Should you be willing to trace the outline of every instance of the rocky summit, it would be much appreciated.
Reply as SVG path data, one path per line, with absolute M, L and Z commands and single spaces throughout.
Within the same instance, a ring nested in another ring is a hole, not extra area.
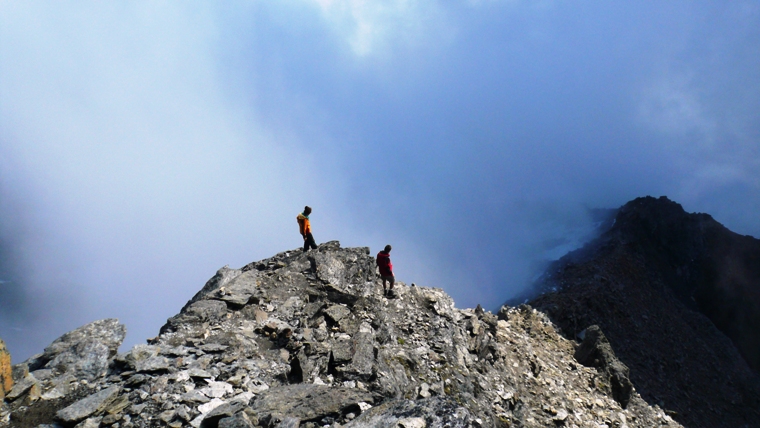
M 19 427 L 326 427 L 631 427 L 681 427 L 657 405 L 646 404 L 629 380 L 629 368 L 616 357 L 614 347 L 598 327 L 588 329 L 581 342 L 564 338 L 546 315 L 528 306 L 502 307 L 497 314 L 480 309 L 456 309 L 453 300 L 440 289 L 397 283 L 395 299 L 383 297 L 375 262 L 368 248 L 341 248 L 337 242 L 327 242 L 312 252 L 290 251 L 235 269 L 222 267 L 184 307 L 162 327 L 158 336 L 122 354 L 115 353 L 126 331 L 116 320 L 100 320 L 64 335 L 38 355 L 12 367 L 14 383 L 0 410 L 0 425 Z

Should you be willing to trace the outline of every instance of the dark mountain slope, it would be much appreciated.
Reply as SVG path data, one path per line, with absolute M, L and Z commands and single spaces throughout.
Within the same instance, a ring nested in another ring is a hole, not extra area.
M 531 304 L 547 313 L 566 335 L 573 337 L 589 325 L 598 324 L 609 339 L 617 355 L 631 370 L 631 380 L 644 398 L 675 412 L 674 417 L 687 427 L 760 427 L 760 391 L 756 371 L 760 365 L 760 240 L 733 233 L 706 214 L 687 214 L 680 205 L 665 198 L 645 197 L 630 202 L 621 208 L 611 229 L 582 249 L 564 257 L 552 266 L 542 280 L 541 286 L 551 291 L 533 300 Z

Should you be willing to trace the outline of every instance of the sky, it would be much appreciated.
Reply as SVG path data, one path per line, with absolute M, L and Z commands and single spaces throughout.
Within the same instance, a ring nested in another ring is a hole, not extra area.
M 158 334 L 159 328 L 222 266 L 238 267 L 302 245 L 295 217 L 308 203 L 316 242 L 339 240 L 343 246 L 369 246 L 373 254 L 390 242 L 397 280 L 445 289 L 461 308 L 482 305 L 491 311 L 526 288 L 543 260 L 557 258 L 593 236 L 592 208 L 615 208 L 636 197 L 666 195 L 691 212 L 706 212 L 735 232 L 760 237 L 760 7 L 760 1 L 384 0 L 284 0 L 222 2 L 0 2 L 0 333 L 16 363 L 40 351 L 59 335 L 94 320 L 115 317 L 127 325 L 124 349 Z

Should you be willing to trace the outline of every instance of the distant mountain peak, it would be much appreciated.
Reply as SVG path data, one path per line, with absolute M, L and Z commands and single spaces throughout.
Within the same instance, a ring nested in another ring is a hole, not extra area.
M 677 412 L 679 421 L 690 427 L 713 427 L 760 426 L 760 392 L 757 373 L 760 368 L 760 272 L 760 240 L 731 232 L 707 214 L 689 214 L 677 203 L 664 197 L 638 197 L 618 209 L 613 225 L 598 238 L 553 264 L 537 285 L 544 293 L 530 302 L 544 311 L 570 338 L 591 324 L 600 325 L 621 360 L 631 367 L 631 378 L 638 391 L 651 403 L 659 403 Z

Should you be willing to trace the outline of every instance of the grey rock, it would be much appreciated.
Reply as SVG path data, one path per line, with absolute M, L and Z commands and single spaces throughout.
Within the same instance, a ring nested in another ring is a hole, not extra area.
M 324 310 L 324 313 L 334 322 L 338 322 L 345 317 L 349 315 L 351 311 L 346 307 L 342 305 L 333 305 Z
M 227 310 L 227 303 L 217 300 L 199 300 L 187 305 L 179 314 L 168 319 L 166 324 L 161 329 L 161 334 L 175 331 L 183 327 L 187 328 L 195 324 L 207 322 L 217 322 L 221 320 L 226 316 Z
M 106 319 L 96 321 L 76 329 L 61 336 L 45 349 L 42 355 L 29 365 L 29 370 L 37 370 L 43 367 L 56 370 L 61 373 L 69 373 L 81 379 L 92 380 L 105 374 L 112 359 L 116 354 L 126 334 L 126 327 L 115 319 Z
M 350 339 L 339 339 L 332 344 L 331 349 L 333 360 L 336 364 L 342 364 L 350 362 L 353 356 L 353 352 Z
M 102 418 L 101 423 L 106 426 L 109 426 L 114 424 L 120 420 L 122 419 L 122 415 L 118 414 L 108 414 Z
M 162 356 L 153 356 L 143 360 L 137 361 L 134 368 L 138 372 L 148 373 L 152 372 L 167 371 L 171 365 L 171 360 L 166 357 Z
M 245 404 L 239 403 L 225 403 L 208 412 L 201 423 L 201 428 L 212 428 L 217 426 L 223 418 L 229 418 L 244 409 Z
M 174 409 L 170 409 L 162 412 L 158 415 L 158 419 L 162 421 L 167 424 L 173 420 L 176 414 L 176 412 Z
M 182 395 L 180 399 L 182 402 L 191 403 L 201 403 L 201 404 L 209 402 L 210 400 L 208 397 L 197 390 L 192 390 Z
M 12 366 L 12 378 L 14 382 L 17 382 L 29 375 L 29 368 L 27 363 L 21 362 L 23 363 L 16 364 Z
M 299 428 L 300 426 L 300 419 L 292 417 L 285 417 L 278 425 L 277 423 L 277 428 Z
M 254 425 L 249 418 L 243 411 L 232 416 L 226 417 L 219 420 L 218 427 L 221 428 L 253 428 Z
M 56 417 L 60 420 L 66 423 L 78 422 L 106 408 L 117 396 L 120 392 L 119 386 L 113 386 L 95 393 L 72 404 L 56 413 Z
M 223 302 L 212 300 L 203 300 L 192 304 L 187 310 L 185 314 L 197 321 L 217 321 L 227 314 L 227 305 Z
M 7 394 L 5 398 L 10 401 L 15 400 L 24 395 L 30 392 L 35 387 L 39 392 L 39 381 L 32 375 L 28 375 L 23 379 L 17 382 L 13 387 Z
M 588 367 L 595 367 L 605 376 L 610 386 L 612 397 L 625 409 L 631 398 L 633 386 L 629 378 L 629 368 L 616 357 L 609 342 L 597 325 L 592 325 L 585 330 L 584 338 L 582 342 L 575 352 L 574 357 L 580 363 Z
M 271 415 L 279 415 L 280 421 L 286 416 L 294 417 L 302 420 L 309 420 L 318 419 L 328 415 L 339 414 L 345 409 L 352 406 L 357 406 L 359 402 L 373 402 L 372 394 L 354 389 L 337 387 L 332 388 L 322 385 L 298 384 L 272 388 L 257 397 L 250 408 L 261 418 Z
M 405 418 L 398 420 L 397 424 L 399 428 L 427 428 L 427 423 L 424 418 L 420 417 L 411 417 L 409 418 Z
M 160 349 L 159 347 L 153 345 L 139 344 L 126 353 L 117 355 L 114 360 L 119 364 L 128 368 L 133 371 L 137 371 L 137 368 L 144 364 L 145 361 L 158 356 Z
M 89 418 L 81 422 L 74 427 L 76 428 L 98 428 L 103 418 L 101 417 L 98 417 L 94 418 Z
M 205 352 L 209 353 L 222 352 L 229 348 L 228 346 L 215 343 L 208 343 L 210 344 L 205 344 L 198 347 L 198 349 L 200 349 Z
M 343 427 L 365 427 L 369 426 L 381 428 L 382 427 L 395 428 L 401 425 L 410 428 L 419 426 L 421 421 L 425 422 L 425 426 L 430 428 L 455 427 L 471 427 L 475 419 L 469 411 L 450 398 L 443 398 L 435 397 L 430 399 L 420 400 L 400 400 L 387 402 L 368 410 Z
M 251 297 L 255 294 L 257 286 L 257 279 L 259 272 L 255 270 L 249 270 L 241 274 L 230 280 L 228 284 L 220 287 L 217 293 L 219 299 L 235 307 L 241 307 L 249 303 Z
M 188 373 L 190 377 L 195 378 L 199 378 L 203 379 L 212 378 L 213 376 L 207 371 L 202 369 L 196 368 L 191 368 Z
M 253 428 L 254 424 L 252 423 L 250 418 L 244 412 L 240 412 L 232 416 L 227 417 L 219 420 L 219 428 Z
M 346 367 L 337 368 L 341 374 L 348 379 L 367 381 L 372 375 L 375 362 L 374 353 L 374 336 L 370 333 L 362 332 L 358 332 L 347 343 L 341 344 L 339 342 L 338 346 L 344 346 L 344 352 L 349 355 L 340 357 L 346 361 L 351 361 Z M 338 363 L 338 357 L 334 360 Z M 332 351 L 335 352 L 335 347 Z
M 226 286 L 233 280 L 243 273 L 243 270 L 239 269 L 232 269 L 225 265 L 224 267 L 220 268 L 212 278 L 208 280 L 199 292 L 184 306 L 180 312 L 185 312 L 188 308 L 190 306 L 196 302 L 202 300 L 207 299 L 221 288 Z

